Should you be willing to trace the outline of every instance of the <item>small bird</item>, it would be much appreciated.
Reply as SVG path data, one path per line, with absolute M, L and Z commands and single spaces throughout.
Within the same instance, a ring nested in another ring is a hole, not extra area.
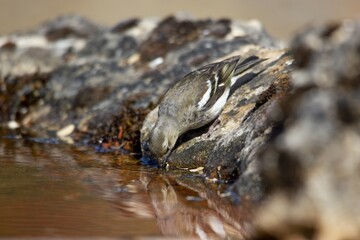
M 256 56 L 249 57 L 242 61 L 239 55 L 222 61 L 210 64 L 200 68 L 188 74 L 179 81 L 166 92 L 159 105 L 158 116 L 157 122 L 151 132 L 146 148 L 158 159 L 160 166 L 165 166 L 168 157 L 175 145 L 178 138 L 187 131 L 199 128 L 209 123 L 217 118 L 220 114 L 226 103 L 230 93 L 231 87 L 235 84 L 236 80 L 243 76 L 242 74 L 259 63 L 264 60 Z

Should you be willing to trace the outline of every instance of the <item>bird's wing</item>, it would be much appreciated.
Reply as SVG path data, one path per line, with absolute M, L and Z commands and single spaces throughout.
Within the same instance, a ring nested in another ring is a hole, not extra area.
M 230 87 L 231 82 L 231 78 L 233 75 L 239 59 L 235 59 L 235 60 L 227 62 L 222 62 L 214 66 L 214 68 L 211 72 L 213 73 L 207 81 L 211 87 L 211 91 L 209 95 L 210 95 L 207 102 L 206 100 L 206 103 L 202 104 L 201 108 L 205 110 L 206 109 L 211 108 L 224 93 L 226 89 Z
M 225 93 L 226 89 L 230 88 L 239 77 L 245 72 L 251 68 L 258 64 L 264 60 L 256 56 L 251 56 L 247 58 L 240 62 L 240 57 L 236 56 L 225 60 L 221 62 L 211 64 L 201 68 L 198 70 L 199 74 L 207 72 L 212 74 L 206 78 L 206 90 L 203 95 L 197 106 L 201 110 L 206 110 L 211 108 L 221 97 Z

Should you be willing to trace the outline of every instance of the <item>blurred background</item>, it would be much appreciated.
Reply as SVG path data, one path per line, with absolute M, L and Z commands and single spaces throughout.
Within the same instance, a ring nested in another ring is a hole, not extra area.
M 270 1 L 262 0 L 191 0 L 132 0 L 128 1 L 122 0 L 75 0 L 71 1 L 57 0 L 0 0 L 0 36 L 12 32 L 31 28 L 47 20 L 63 14 L 75 13 L 89 18 L 99 23 L 108 25 L 112 25 L 125 18 L 133 17 L 164 16 L 181 11 L 188 13 L 194 17 L 203 18 L 211 17 L 213 18 L 226 17 L 245 20 L 252 19 L 259 19 L 265 26 L 270 34 L 277 38 L 288 40 L 296 30 L 310 23 L 321 23 L 325 21 L 349 18 L 359 18 L 360 14 L 360 0 L 304 0 L 300 1 L 296 0 L 274 0 Z

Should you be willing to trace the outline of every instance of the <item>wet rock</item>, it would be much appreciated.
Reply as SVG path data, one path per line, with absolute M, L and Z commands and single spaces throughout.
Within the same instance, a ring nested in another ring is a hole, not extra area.
M 268 197 L 264 205 L 259 209 L 256 220 L 257 230 L 254 239 L 360 239 L 360 211 L 358 202 L 360 201 L 360 152 L 359 148 L 360 138 L 359 124 L 360 120 L 360 53 L 360 21 L 348 21 L 310 28 L 297 35 L 293 41 L 292 48 L 298 69 L 294 73 L 291 81 L 294 88 L 294 94 L 288 97 L 272 117 L 276 122 L 269 144 L 259 157 L 259 162 Z

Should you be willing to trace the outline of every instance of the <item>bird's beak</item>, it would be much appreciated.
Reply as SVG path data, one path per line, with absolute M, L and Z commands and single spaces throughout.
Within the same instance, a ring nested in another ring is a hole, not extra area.
M 147 141 L 142 144 L 143 153 L 143 157 L 140 160 L 141 163 L 145 165 L 152 166 L 157 166 L 160 168 L 165 168 L 166 166 L 166 161 L 162 160 L 165 159 L 167 160 L 167 155 L 160 159 L 157 159 L 157 158 L 150 150 L 148 142 Z
M 172 151 L 171 150 L 169 151 L 160 159 L 159 163 L 159 167 L 165 169 L 166 167 L 167 169 L 169 165 L 168 163 L 168 159 Z

